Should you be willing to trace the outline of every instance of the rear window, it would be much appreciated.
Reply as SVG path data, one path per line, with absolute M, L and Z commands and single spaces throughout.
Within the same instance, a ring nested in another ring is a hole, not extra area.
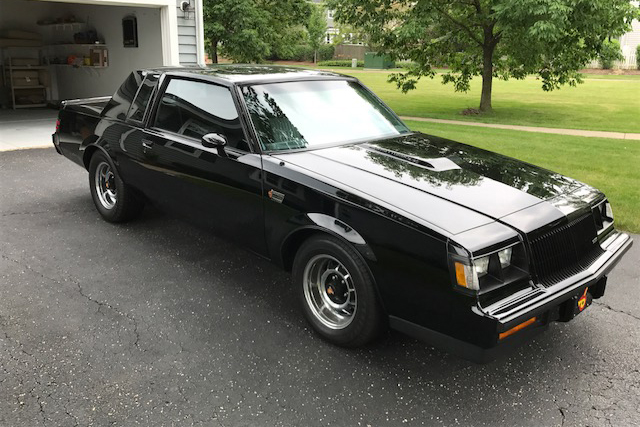
M 144 78 L 142 71 L 137 71 L 130 74 L 129 76 L 112 97 L 102 112 L 102 116 L 114 119 L 125 120 L 130 107 L 135 96 Z

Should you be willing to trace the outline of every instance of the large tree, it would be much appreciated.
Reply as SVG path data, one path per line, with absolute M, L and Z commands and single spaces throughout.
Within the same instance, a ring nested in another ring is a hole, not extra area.
M 628 29 L 633 18 L 638 16 L 638 9 L 627 0 L 330 0 L 329 6 L 335 10 L 334 19 L 363 29 L 379 50 L 395 59 L 410 59 L 415 65 L 404 73 L 393 74 L 390 78 L 404 92 L 414 88 L 418 79 L 423 76 L 435 77 L 434 66 L 448 66 L 450 71 L 442 76 L 443 83 L 452 83 L 456 91 L 467 91 L 474 76 L 482 76 L 480 110 L 486 112 L 492 109 L 492 83 L 494 77 L 523 79 L 527 74 L 537 74 L 541 80 L 543 90 L 550 91 L 566 84 L 574 85 L 581 82 L 579 70 L 598 55 L 607 39 L 621 35 Z
M 327 28 L 326 11 L 324 5 L 320 4 L 311 4 L 311 10 L 306 25 L 308 36 L 310 46 L 314 49 L 314 63 L 317 63 L 317 52 L 323 42 Z
M 274 50 L 283 49 L 282 45 L 288 41 L 288 35 L 295 33 L 294 28 L 305 23 L 309 12 L 309 6 L 305 0 L 205 0 L 203 5 L 205 38 L 209 43 L 209 51 L 213 62 L 217 63 L 220 53 L 236 62 L 262 62 Z

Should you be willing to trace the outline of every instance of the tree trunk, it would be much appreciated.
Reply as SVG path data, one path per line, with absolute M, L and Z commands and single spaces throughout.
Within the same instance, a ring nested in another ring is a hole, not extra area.
M 217 64 L 218 62 L 218 56 L 217 52 L 218 40 L 212 40 L 211 43 L 211 58 L 212 63 Z
M 493 68 L 492 59 L 495 46 L 492 40 L 487 41 L 485 37 L 485 44 L 483 48 L 483 60 L 482 83 L 482 88 L 480 106 L 480 112 L 488 112 L 492 111 L 492 90 Z
M 314 64 L 317 64 L 317 49 L 314 49 Z

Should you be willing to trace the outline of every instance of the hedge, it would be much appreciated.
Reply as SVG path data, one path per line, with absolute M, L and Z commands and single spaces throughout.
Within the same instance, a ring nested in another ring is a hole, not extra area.
M 326 61 L 319 61 L 317 65 L 325 67 L 352 67 L 352 61 L 350 60 L 328 60 Z M 357 67 L 364 67 L 364 61 L 357 61 Z

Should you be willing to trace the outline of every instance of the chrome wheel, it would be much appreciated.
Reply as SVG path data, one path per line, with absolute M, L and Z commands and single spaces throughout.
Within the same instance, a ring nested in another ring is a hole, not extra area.
M 106 162 L 99 163 L 95 172 L 95 185 L 96 193 L 101 204 L 104 208 L 109 210 L 115 207 L 117 199 L 117 190 L 115 182 L 115 176 L 110 165 Z
M 306 264 L 303 275 L 303 286 L 305 300 L 312 313 L 322 324 L 331 329 L 337 330 L 346 328 L 353 321 L 357 307 L 356 290 L 351 276 L 345 266 L 335 258 L 329 255 L 323 254 L 312 257 Z

